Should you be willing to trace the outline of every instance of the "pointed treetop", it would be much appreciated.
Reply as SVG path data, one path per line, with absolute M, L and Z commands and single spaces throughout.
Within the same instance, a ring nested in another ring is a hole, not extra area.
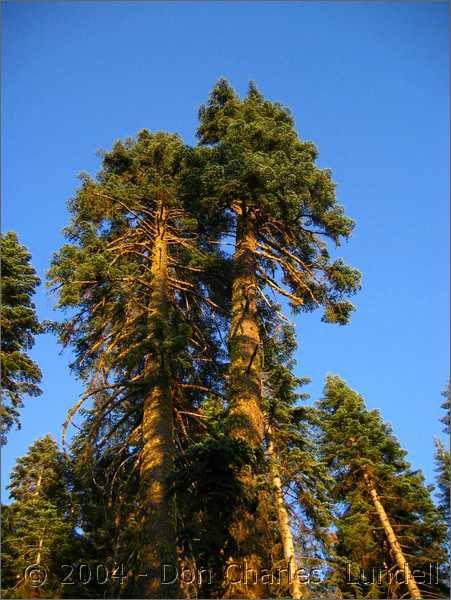
M 248 98 L 259 99 L 263 99 L 262 95 L 259 91 L 255 82 L 253 80 L 249 82 L 248 88 L 248 92 L 247 96 Z
M 323 398 L 318 402 L 318 407 L 322 416 L 321 420 L 324 431 L 324 448 L 330 464 L 337 468 L 349 469 L 367 467 L 373 472 L 382 476 L 389 472 L 395 472 L 406 467 L 405 457 L 406 453 L 400 446 L 398 441 L 394 436 L 390 425 L 383 421 L 378 410 L 368 410 L 362 397 L 348 386 L 339 376 L 329 375 L 326 380 Z M 342 450 L 338 456 L 336 451 L 337 446 L 341 446 Z
M 442 396 L 446 399 L 441 405 L 441 409 L 442 407 L 446 412 L 445 416 L 439 420 L 445 425 L 443 432 L 449 434 L 451 430 L 450 427 L 450 415 L 451 411 L 450 400 L 450 382 L 449 380 L 446 389 L 442 392 Z

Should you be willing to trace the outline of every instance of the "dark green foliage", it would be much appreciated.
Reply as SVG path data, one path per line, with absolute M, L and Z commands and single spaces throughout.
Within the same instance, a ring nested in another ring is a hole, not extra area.
M 40 367 L 26 353 L 34 344 L 34 337 L 40 330 L 34 304 L 31 299 L 40 282 L 30 262 L 31 256 L 27 249 L 19 243 L 17 236 L 13 231 L 1 235 L 1 270 L 2 278 L 1 285 L 2 307 L 1 363 L 2 395 L 3 400 L 0 410 L 0 443 L 6 443 L 6 434 L 14 424 L 20 429 L 19 413 L 25 396 L 37 396 L 42 393 L 38 386 L 41 379 Z
M 215 575 L 211 582 L 206 578 L 199 590 L 200 597 L 221 597 L 225 590 L 221 575 L 225 565 L 225 557 L 236 556 L 238 550 L 235 539 L 230 530 L 235 512 L 239 509 L 252 514 L 256 512 L 259 489 L 251 491 L 241 483 L 238 476 L 243 468 L 263 472 L 263 455 L 243 442 L 232 438 L 221 432 L 222 428 L 219 423 L 209 422 L 206 431 L 199 442 L 191 446 L 177 458 L 174 479 L 174 492 L 179 504 L 179 542 L 184 556 L 189 557 L 198 568 L 210 570 Z
M 323 305 L 325 321 L 346 324 L 353 307 L 347 298 L 360 288 L 360 273 L 339 259 L 331 260 L 325 240 L 330 239 L 337 245 L 351 234 L 354 224 L 335 200 L 335 187 L 328 170 L 319 169 L 315 163 L 318 153 L 313 143 L 300 140 L 295 130 L 292 116 L 285 107 L 265 99 L 251 83 L 246 99 L 240 100 L 226 81 L 220 79 L 211 93 L 208 103 L 199 110 L 200 122 L 198 133 L 201 145 L 198 162 L 203 163 L 200 187 L 204 211 L 222 210 L 226 217 L 232 210 L 238 222 L 252 221 L 253 232 L 257 239 L 256 257 L 261 285 L 267 286 L 289 298 L 293 309 L 309 311 Z
M 451 476 L 451 459 L 450 452 L 439 439 L 435 439 L 436 449 L 436 453 L 435 457 L 436 463 L 439 502 L 439 508 L 443 513 L 449 528 L 450 518 L 450 498 Z
M 440 509 L 443 513 L 449 528 L 450 526 L 450 501 L 451 473 L 451 457 L 450 450 L 438 439 L 435 440 L 436 450 L 435 458 L 436 464 L 439 504 Z M 445 401 L 441 406 L 446 412 L 445 416 L 439 420 L 445 425 L 444 432 L 450 434 L 450 387 L 448 382 L 447 389 L 441 394 L 445 397 Z
M 337 580 L 345 597 L 381 597 L 389 593 L 397 597 L 405 592 L 404 584 L 390 583 L 384 576 L 379 586 L 371 582 L 371 568 L 396 570 L 394 560 L 390 553 L 385 534 L 376 514 L 363 478 L 364 472 L 368 473 L 374 482 L 388 517 L 412 570 L 419 569 L 427 573 L 425 584 L 418 581 L 420 589 L 425 597 L 444 594 L 447 588 L 442 578 L 437 584 L 435 577 L 436 564 L 440 570 L 446 559 L 444 548 L 446 527 L 440 514 L 431 499 L 431 487 L 426 486 L 422 474 L 412 470 L 406 459 L 406 454 L 394 436 L 389 425 L 383 422 L 377 410 L 367 411 L 362 398 L 337 376 L 328 376 L 324 391 L 324 395 L 318 405 L 322 432 L 322 455 L 335 482 L 331 495 L 336 503 L 337 546 L 336 551 L 342 566 L 337 572 Z M 353 584 L 346 580 L 346 567 L 349 563 L 355 578 L 360 568 L 366 569 L 366 575 L 370 580 L 364 584 L 355 579 Z M 434 575 L 430 583 L 429 572 L 431 563 Z
M 5 510 L 6 516 L 6 524 L 3 533 L 3 583 L 5 596 L 18 598 L 29 597 L 59 597 L 63 593 L 62 580 L 62 565 L 70 559 L 77 545 L 77 537 L 74 531 L 76 524 L 76 512 L 73 505 L 70 484 L 70 471 L 64 456 L 52 438 L 48 435 L 33 444 L 26 455 L 18 459 L 12 471 L 8 488 L 13 501 Z M 34 587 L 27 574 L 27 567 L 37 565 L 46 572 L 46 579 L 43 585 Z

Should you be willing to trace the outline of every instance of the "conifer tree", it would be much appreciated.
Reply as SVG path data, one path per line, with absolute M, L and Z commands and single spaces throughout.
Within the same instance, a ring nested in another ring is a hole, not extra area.
M 243 440 L 257 450 L 262 448 L 264 439 L 264 414 L 262 402 L 262 340 L 258 317 L 260 300 L 268 289 L 287 298 L 295 311 L 310 311 L 320 306 L 324 309 L 323 321 L 346 324 L 353 307 L 347 298 L 359 288 L 360 274 L 339 259 L 331 259 L 326 243 L 328 239 L 337 245 L 351 234 L 354 224 L 336 201 L 335 190 L 329 171 L 316 167 L 317 150 L 312 143 L 300 140 L 294 128 L 294 121 L 288 110 L 279 104 L 265 100 L 252 83 L 244 100 L 240 100 L 226 81 L 220 80 L 214 88 L 206 105 L 201 107 L 198 134 L 201 146 L 198 155 L 201 195 L 204 209 L 224 215 L 224 227 L 231 223 L 224 233 L 232 232 L 234 239 L 231 321 L 228 337 L 230 361 L 228 388 L 232 435 Z M 238 518 L 247 521 L 249 527 L 239 527 L 237 532 L 244 557 L 257 563 L 264 549 L 263 540 L 258 551 L 249 536 L 259 537 L 249 514 Z M 250 489 L 255 488 L 256 477 L 250 472 L 242 476 Z
M 382 421 L 378 411 L 367 411 L 362 398 L 337 376 L 328 376 L 323 397 L 318 404 L 322 431 L 322 453 L 334 480 L 333 497 L 337 505 L 337 553 L 342 562 L 342 570 L 337 574 L 342 592 L 349 597 L 401 597 L 407 593 L 414 598 L 441 596 L 446 589 L 442 581 L 437 581 L 437 573 L 444 560 L 443 544 L 445 533 L 444 523 L 431 499 L 431 488 L 426 486 L 421 472 L 412 471 L 405 454 L 388 425 Z
M 23 404 L 24 396 L 37 396 L 42 393 L 38 386 L 41 379 L 41 373 L 39 367 L 26 352 L 34 345 L 34 337 L 40 329 L 32 297 L 40 282 L 31 263 L 31 256 L 27 249 L 19 243 L 17 236 L 13 231 L 1 235 L 1 272 L 2 276 L 1 287 L 2 307 L 1 362 L 2 396 L 3 400 L 0 410 L 0 444 L 6 443 L 6 434 L 14 424 L 20 429 L 19 415 Z
M 435 441 L 436 448 L 436 452 L 435 456 L 438 488 L 439 507 L 445 518 L 449 531 L 450 525 L 450 506 L 451 468 L 451 456 L 450 449 L 446 447 L 437 437 Z M 442 404 L 442 408 L 447 412 L 440 420 L 444 425 L 443 433 L 450 434 L 450 402 L 449 398 L 450 387 L 448 382 L 447 389 L 442 392 L 442 396 L 446 399 Z
M 139 462 L 140 499 L 142 543 L 138 557 L 139 571 L 148 575 L 141 578 L 139 595 L 168 597 L 179 594 L 176 584 L 161 587 L 160 564 L 177 564 L 176 513 L 169 482 L 172 478 L 176 447 L 177 429 L 181 411 L 195 412 L 204 398 L 221 384 L 221 344 L 217 340 L 217 322 L 211 319 L 222 300 L 223 282 L 220 275 L 223 264 L 219 250 L 213 250 L 206 236 L 199 235 L 196 221 L 186 209 L 183 199 L 186 182 L 184 164 L 188 150 L 176 135 L 141 131 L 136 140 L 117 142 L 111 152 L 104 153 L 102 167 L 96 180 L 82 174 L 82 184 L 71 204 L 72 221 L 67 230 L 69 241 L 54 258 L 50 274 L 51 285 L 58 290 L 60 308 L 75 308 L 77 312 L 59 328 L 62 342 L 74 344 L 76 355 L 74 366 L 87 382 L 87 391 L 72 413 L 87 399 L 101 393 L 104 399 L 96 404 L 96 415 L 91 428 L 91 442 L 106 447 L 113 436 L 121 440 L 122 446 L 130 449 Z
M 440 498 L 439 506 L 443 513 L 448 524 L 449 523 L 450 517 L 450 496 L 451 474 L 451 459 L 449 450 L 446 449 L 444 445 L 440 440 L 436 439 L 436 459 L 438 474 L 437 480 L 439 487 L 439 500 Z
M 439 507 L 443 514 L 449 529 L 450 523 L 450 498 L 451 476 L 451 456 L 450 451 L 437 437 L 435 441 L 436 451 L 435 458 L 437 475 Z
M 48 435 L 33 443 L 26 455 L 18 459 L 12 471 L 8 488 L 13 502 L 6 510 L 7 520 L 3 540 L 3 571 L 6 575 L 5 580 L 11 587 L 5 590 L 7 597 L 61 597 L 62 564 L 70 559 L 74 548 L 76 517 L 71 496 L 69 468 L 64 456 L 53 439 Z M 30 574 L 30 568 L 36 571 L 37 575 Z
M 354 224 L 335 200 L 335 188 L 328 170 L 318 168 L 315 163 L 318 153 L 314 145 L 300 140 L 294 128 L 294 121 L 288 110 L 279 104 L 266 100 L 251 83 L 246 99 L 241 101 L 226 81 L 220 80 L 214 88 L 206 105 L 201 107 L 198 134 L 201 145 L 210 149 L 203 154 L 206 162 L 201 178 L 205 206 L 213 205 L 215 210 L 227 211 L 233 215 L 235 241 L 234 254 L 234 280 L 232 296 L 232 318 L 229 342 L 231 363 L 230 378 L 232 412 L 237 414 L 242 422 L 242 435 L 254 445 L 262 443 L 264 426 L 261 408 L 261 377 L 260 334 L 257 321 L 257 306 L 260 288 L 265 285 L 288 298 L 294 310 L 310 311 L 321 305 L 324 309 L 324 321 L 345 324 L 353 308 L 347 297 L 359 288 L 360 274 L 339 259 L 332 262 L 325 242 L 328 238 L 338 245 L 351 234 Z M 278 273 L 283 281 L 277 284 Z

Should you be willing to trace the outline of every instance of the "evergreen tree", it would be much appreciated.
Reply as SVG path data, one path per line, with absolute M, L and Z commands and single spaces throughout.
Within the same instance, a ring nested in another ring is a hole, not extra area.
M 438 474 L 437 479 L 439 490 L 439 506 L 444 515 L 449 528 L 450 518 L 450 497 L 451 475 L 451 457 L 450 452 L 439 439 L 435 439 L 436 451 L 435 459 L 436 461 Z M 450 412 L 449 393 L 450 387 L 448 381 L 448 387 L 442 393 L 445 399 L 441 407 L 447 412 L 440 420 L 445 426 L 442 430 L 449 435 L 450 431 Z
M 295 311 L 310 311 L 321 305 L 324 309 L 324 321 L 345 324 L 353 308 L 347 297 L 359 288 L 360 274 L 339 259 L 332 260 L 327 249 L 327 238 L 337 245 L 349 236 L 354 226 L 335 199 L 335 189 L 329 171 L 316 167 L 317 150 L 312 143 L 301 141 L 295 131 L 293 119 L 287 109 L 264 98 L 251 83 L 246 99 L 240 100 L 226 81 L 221 80 L 215 86 L 206 105 L 201 107 L 198 133 L 200 145 L 195 166 L 200 174 L 200 190 L 204 210 L 224 215 L 224 233 L 232 232 L 234 239 L 231 321 L 228 337 L 230 361 L 228 388 L 231 433 L 257 449 L 262 449 L 264 438 L 264 416 L 262 392 L 262 338 L 259 326 L 259 303 L 267 288 L 286 297 Z M 264 534 L 259 544 L 255 521 L 263 522 L 258 516 L 242 515 L 236 519 L 248 522 L 248 528 L 239 525 L 237 533 L 243 555 L 258 565 L 265 547 Z M 256 485 L 255 473 L 243 473 L 243 482 L 252 490 Z M 254 588 L 257 595 L 262 594 L 262 589 Z
M 261 405 L 261 344 L 257 313 L 259 289 L 265 285 L 288 298 L 294 310 L 311 311 L 320 305 L 324 308 L 324 321 L 346 324 L 353 307 L 347 297 L 359 288 L 360 274 L 339 259 L 332 262 L 325 242 L 328 238 L 339 246 L 340 240 L 349 236 L 354 224 L 335 200 L 335 189 L 329 171 L 318 168 L 315 163 L 318 153 L 313 144 L 299 140 L 290 112 L 279 104 L 267 101 L 251 83 L 247 97 L 241 101 L 226 81 L 221 80 L 215 86 L 206 105 L 201 107 L 198 134 L 201 145 L 208 147 L 201 153 L 205 162 L 201 177 L 204 204 L 232 214 L 235 235 L 231 330 L 229 334 L 231 394 L 232 412 L 240 418 L 243 437 L 255 445 L 262 443 L 264 426 Z M 281 286 L 276 281 L 278 274 L 282 280 Z
M 7 597 L 61 597 L 62 566 L 71 556 L 74 548 L 76 517 L 72 502 L 70 486 L 70 475 L 67 463 L 54 440 L 48 435 L 32 444 L 26 455 L 18 459 L 12 471 L 8 488 L 13 501 L 6 509 L 6 524 L 3 534 L 3 562 L 4 581 L 8 587 L 4 591 Z
M 439 507 L 443 514 L 449 530 L 450 526 L 450 511 L 451 463 L 451 452 L 438 438 L 435 440 L 436 450 L 435 458 L 437 477 L 438 489 Z M 445 425 L 443 432 L 449 435 L 450 431 L 450 386 L 448 382 L 447 389 L 441 393 L 445 398 L 445 402 L 442 403 L 442 407 L 446 412 L 445 416 L 439 420 Z M 448 538 L 448 546 L 449 544 L 449 536 Z
M 439 508 L 443 513 L 449 528 L 450 518 L 450 497 L 451 475 L 451 457 L 450 452 L 439 439 L 435 439 L 436 451 L 435 459 L 436 461 L 437 479 L 439 491 Z
M 221 343 L 217 340 L 218 315 L 212 318 L 213 312 L 218 311 L 224 291 L 223 260 L 217 246 L 212 247 L 206 235 L 198 234 L 197 222 L 187 210 L 184 201 L 186 191 L 185 162 L 188 150 L 176 135 L 141 131 L 136 140 L 116 143 L 112 151 L 103 154 L 102 169 L 95 180 L 83 174 L 81 187 L 70 205 L 72 221 L 66 232 L 70 242 L 55 255 L 50 273 L 51 285 L 59 291 L 59 307 L 77 310 L 59 329 L 62 341 L 74 345 L 76 353 L 75 367 L 88 384 L 86 393 L 71 414 L 87 399 L 101 393 L 104 399 L 96 404 L 96 417 L 92 422 L 90 440 L 105 448 L 114 436 L 124 448 L 129 448 L 139 462 L 141 543 L 138 560 L 139 571 L 148 575 L 141 578 L 139 595 L 168 597 L 179 593 L 175 584 L 161 587 L 160 564 L 177 564 L 176 511 L 169 484 L 172 479 L 177 440 L 184 435 L 178 428 L 182 411 L 194 412 L 209 393 L 217 393 L 221 382 Z
M 42 393 L 38 386 L 41 379 L 40 367 L 26 353 L 34 344 L 34 337 L 40 330 L 34 304 L 31 299 L 40 282 L 31 263 L 31 256 L 27 249 L 19 243 L 17 236 L 13 231 L 1 235 L 1 272 L 2 276 L 1 287 L 2 307 L 1 364 L 2 394 L 3 400 L 0 410 L 0 444 L 6 444 L 6 434 L 14 424 L 20 429 L 19 411 L 23 406 L 24 396 L 37 396 Z
M 334 480 L 333 497 L 337 505 L 337 553 L 341 560 L 342 568 L 337 574 L 337 580 L 345 597 L 401 597 L 407 593 L 416 598 L 443 595 L 446 588 L 443 581 L 436 581 L 437 571 L 444 562 L 443 544 L 446 531 L 443 521 L 431 499 L 431 488 L 426 486 L 421 473 L 412 470 L 405 458 L 406 452 L 401 449 L 389 426 L 382 421 L 378 411 L 367 411 L 362 398 L 337 376 L 328 376 L 323 396 L 318 405 L 322 430 L 322 453 Z

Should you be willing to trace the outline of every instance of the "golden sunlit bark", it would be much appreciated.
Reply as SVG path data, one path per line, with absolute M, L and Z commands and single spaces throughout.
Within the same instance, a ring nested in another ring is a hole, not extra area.
M 255 223 L 252 216 L 243 205 L 236 209 L 237 227 L 234 257 L 234 280 L 232 290 L 231 325 L 229 339 L 230 365 L 230 404 L 231 432 L 234 437 L 246 442 L 254 448 L 262 448 L 264 436 L 264 420 L 262 408 L 261 379 L 261 356 L 259 326 L 257 316 L 256 248 Z M 258 507 L 255 513 L 251 514 L 245 511 L 239 511 L 231 528 L 231 532 L 240 550 L 240 566 L 257 571 L 262 565 L 258 550 L 260 537 L 265 527 Z M 226 597 L 245 598 L 259 598 L 264 596 L 264 589 L 258 577 L 247 581 L 227 586 Z M 251 494 L 255 492 L 257 479 L 250 469 L 244 469 L 240 476 L 241 483 Z M 229 562 L 237 562 L 236 556 Z
M 147 359 L 146 375 L 151 384 L 149 394 L 145 399 L 142 425 L 143 445 L 140 471 L 142 490 L 141 500 L 143 504 L 143 550 L 141 554 L 141 571 L 138 575 L 141 580 L 144 598 L 173 598 L 178 596 L 178 584 L 162 584 L 162 564 L 171 565 L 166 568 L 167 580 L 173 580 L 177 563 L 175 512 L 173 501 L 169 499 L 168 482 L 173 470 L 174 453 L 173 430 L 173 409 L 168 360 L 160 349 Z M 169 318 L 167 232 L 167 213 L 162 207 L 157 217 L 156 230 L 151 266 L 152 276 L 152 290 L 149 313 L 151 328 L 159 327 L 158 336 L 164 330 Z
M 237 232 L 234 259 L 235 272 L 232 293 L 232 310 L 231 329 L 229 338 L 230 358 L 231 414 L 233 418 L 233 431 L 235 436 L 244 440 L 255 447 L 262 447 L 264 432 L 264 421 L 261 400 L 261 362 L 260 337 L 257 316 L 256 249 L 255 224 L 250 214 L 240 214 L 238 218 Z

